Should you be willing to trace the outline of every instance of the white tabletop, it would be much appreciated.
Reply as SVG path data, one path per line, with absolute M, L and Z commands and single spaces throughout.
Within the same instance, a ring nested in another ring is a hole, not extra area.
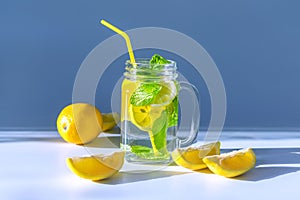
M 245 147 L 252 147 L 257 155 L 257 162 L 256 167 L 244 175 L 231 179 L 212 174 L 209 170 L 193 171 L 177 166 L 137 166 L 126 163 L 120 172 L 111 178 L 103 181 L 94 182 L 80 178 L 70 172 L 65 163 L 67 157 L 87 155 L 93 153 L 102 153 L 111 152 L 116 150 L 111 144 L 118 144 L 119 140 L 117 135 L 102 134 L 100 138 L 88 146 L 81 146 L 69 144 L 62 141 L 56 132 L 0 132 L 0 151 L 1 159 L 0 170 L 0 200 L 25 199 L 102 199 L 149 199 L 153 200 L 164 199 L 240 199 L 286 199 L 290 197 L 298 198 L 300 194 L 299 186 L 300 182 L 300 132 L 224 132 L 220 137 L 222 152 Z M 110 145 L 103 137 L 110 137 Z

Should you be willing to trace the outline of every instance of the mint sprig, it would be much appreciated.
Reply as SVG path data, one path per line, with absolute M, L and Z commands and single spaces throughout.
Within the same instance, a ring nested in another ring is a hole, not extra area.
M 162 86 L 156 83 L 143 83 L 135 90 L 130 98 L 130 103 L 135 106 L 144 106 L 148 105 L 153 101 L 156 96 L 160 91 L 162 88 Z
M 168 118 L 166 111 L 165 110 L 161 112 L 161 116 L 153 122 L 152 133 L 154 138 L 154 142 L 157 150 L 161 153 L 165 153 L 167 152 L 166 145 L 166 137 Z
M 177 126 L 178 124 L 178 99 L 176 96 L 171 103 L 172 104 L 168 105 L 166 109 L 167 109 L 168 115 L 168 127 Z
M 156 70 L 158 70 L 163 69 L 165 64 L 167 64 L 171 63 L 171 62 L 161 56 L 157 54 L 154 54 L 151 59 L 149 63 L 151 68 L 151 69 Z
M 157 160 L 164 159 L 168 158 L 169 155 L 165 153 L 161 153 L 159 152 L 155 154 L 153 151 L 153 149 L 145 146 L 135 145 L 137 146 L 131 146 L 131 152 L 137 155 L 138 156 L 143 159 L 152 160 Z
M 136 146 L 131 146 L 131 151 L 136 154 L 147 154 L 152 153 L 153 155 L 153 150 L 151 148 L 144 146 L 138 145 L 134 145 Z

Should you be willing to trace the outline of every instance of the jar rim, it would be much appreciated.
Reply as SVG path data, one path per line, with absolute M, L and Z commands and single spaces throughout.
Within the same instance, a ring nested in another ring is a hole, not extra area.
M 145 69 L 149 68 L 150 64 L 151 63 L 149 63 L 151 59 L 149 58 L 136 58 L 135 63 L 132 63 L 130 60 L 126 60 L 125 64 L 127 68 L 128 67 L 138 69 Z M 159 64 L 164 66 L 161 70 L 171 69 L 175 70 L 177 69 L 176 64 L 176 62 L 172 60 L 167 60 L 171 63 L 161 64 Z
M 176 66 L 176 62 L 171 60 L 167 60 L 171 62 L 166 64 L 160 64 L 164 67 L 154 69 L 151 67 L 149 58 L 137 58 L 135 64 L 132 64 L 130 60 L 127 60 L 125 64 L 126 64 L 124 76 L 127 78 L 134 80 L 134 79 L 138 79 L 159 80 L 174 80 L 176 79 L 178 75 L 176 72 L 177 68 Z

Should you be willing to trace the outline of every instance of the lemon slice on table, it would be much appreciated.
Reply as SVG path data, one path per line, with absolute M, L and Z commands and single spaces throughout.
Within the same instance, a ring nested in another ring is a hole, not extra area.
M 174 162 L 178 165 L 193 170 L 197 170 L 207 168 L 206 164 L 202 160 L 205 156 L 210 155 L 216 155 L 220 154 L 220 143 L 219 141 L 217 142 L 211 143 L 195 147 L 181 148 L 176 149 L 171 153 Z
M 124 156 L 125 152 L 115 152 L 109 155 L 101 154 L 96 155 L 92 156 L 84 157 L 79 157 L 67 158 L 66 161 L 67 165 L 72 172 L 82 178 L 83 178 L 96 181 L 96 180 L 100 180 L 108 178 L 112 176 L 120 170 L 123 165 L 124 161 Z
M 248 149 L 244 149 L 240 150 L 213 156 L 208 156 L 203 159 L 203 161 L 213 173 L 226 177 L 234 177 L 242 174 L 248 171 L 254 167 L 256 162 L 256 158 L 255 154 L 251 148 L 246 148 Z

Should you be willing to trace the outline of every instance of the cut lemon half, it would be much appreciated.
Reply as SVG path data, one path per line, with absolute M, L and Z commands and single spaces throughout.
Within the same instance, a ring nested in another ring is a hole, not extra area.
M 255 166 L 256 161 L 256 157 L 255 154 L 251 148 L 246 148 L 248 149 L 244 149 L 240 150 L 213 156 L 208 156 L 203 159 L 204 162 L 213 173 L 226 177 L 234 177 L 242 174 L 248 171 Z
M 82 178 L 83 178 L 96 181 L 96 180 L 100 180 L 105 179 L 110 177 L 119 171 L 123 165 L 124 161 L 124 156 L 125 152 L 115 152 L 113 153 L 108 155 L 102 154 L 86 157 L 79 157 L 67 158 L 66 161 L 67 165 L 72 172 Z
M 172 155 L 173 161 L 178 165 L 192 170 L 196 170 L 203 169 L 207 167 L 205 163 L 204 163 L 202 159 L 206 156 L 209 155 L 216 155 L 220 154 L 220 143 L 219 141 L 217 142 L 211 143 L 203 145 L 197 147 L 179 148 L 174 150 L 171 155 Z

